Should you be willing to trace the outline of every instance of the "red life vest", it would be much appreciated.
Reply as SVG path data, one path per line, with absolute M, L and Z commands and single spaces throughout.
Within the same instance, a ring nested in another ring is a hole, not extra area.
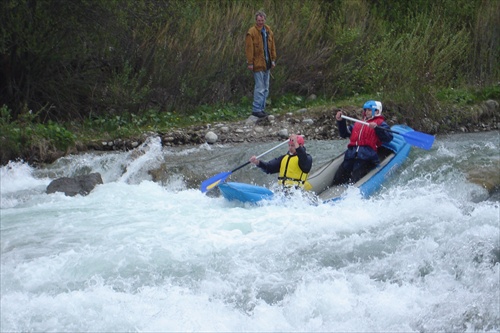
M 383 144 L 376 134 L 375 130 L 366 125 L 356 122 L 353 126 L 348 147 L 363 146 L 369 146 L 375 151 Z M 375 122 L 379 126 L 383 123 L 385 118 L 381 116 L 377 116 L 369 120 L 371 122 Z

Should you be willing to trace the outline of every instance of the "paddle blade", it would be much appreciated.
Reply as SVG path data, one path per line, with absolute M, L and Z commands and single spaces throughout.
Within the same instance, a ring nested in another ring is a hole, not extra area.
M 219 185 L 219 183 L 223 182 L 232 172 L 222 172 L 202 182 L 201 187 L 201 192 L 204 193 L 210 190 Z
M 405 133 L 400 133 L 398 134 L 402 135 L 406 142 L 414 146 L 427 150 L 431 149 L 432 146 L 435 138 L 431 135 L 425 133 L 414 131 L 410 131 Z

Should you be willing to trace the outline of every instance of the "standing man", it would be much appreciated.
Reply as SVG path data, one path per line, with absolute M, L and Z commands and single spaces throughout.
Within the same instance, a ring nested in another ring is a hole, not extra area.
M 265 25 L 266 15 L 263 11 L 259 11 L 255 14 L 256 24 L 249 29 L 246 35 L 245 45 L 245 49 L 247 61 L 247 68 L 253 72 L 255 84 L 254 91 L 254 98 L 252 106 L 252 115 L 259 118 L 266 118 L 268 115 L 265 111 L 266 100 L 269 93 L 270 69 L 275 68 L 276 54 L 274 36 L 270 27 Z

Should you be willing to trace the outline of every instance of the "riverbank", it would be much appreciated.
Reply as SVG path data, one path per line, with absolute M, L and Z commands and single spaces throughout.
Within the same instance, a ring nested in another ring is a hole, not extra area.
M 249 118 L 233 122 L 221 122 L 177 128 L 161 133 L 147 132 L 138 137 L 120 138 L 100 138 L 87 142 L 77 142 L 75 146 L 65 151 L 50 149 L 33 148 L 24 154 L 29 157 L 27 162 L 34 165 L 51 163 L 65 155 L 91 151 L 112 151 L 131 150 L 137 147 L 150 136 L 161 136 L 162 146 L 189 146 L 202 144 L 206 142 L 210 144 L 217 143 L 221 144 L 251 142 L 266 142 L 286 139 L 292 133 L 302 134 L 309 140 L 321 140 L 340 139 L 336 126 L 335 115 L 338 110 L 342 110 L 347 115 L 360 118 L 361 108 L 354 106 L 350 106 L 339 108 L 335 106 L 320 106 L 307 109 L 305 108 L 282 114 L 271 115 L 267 118 L 261 119 L 251 116 Z M 487 100 L 480 104 L 472 106 L 442 110 L 441 119 L 435 120 L 430 118 L 410 119 L 403 116 L 404 112 L 391 105 L 384 106 L 384 115 L 389 125 L 400 124 L 406 124 L 418 131 L 434 135 L 499 130 L 500 109 L 498 100 Z
M 206 143 L 233 143 L 274 141 L 284 139 L 293 133 L 301 134 L 310 140 L 319 140 L 340 139 L 336 125 L 335 114 L 339 109 L 349 116 L 360 117 L 361 111 L 360 107 L 351 106 L 339 108 L 334 106 L 323 106 L 307 109 L 301 109 L 281 115 L 271 115 L 263 120 L 252 116 L 246 119 L 234 122 L 223 122 L 185 127 L 171 130 L 165 133 L 144 133 L 141 138 L 110 140 L 96 140 L 85 145 L 79 146 L 79 150 L 109 150 L 132 149 L 141 143 L 147 137 L 153 135 L 160 135 L 164 146 L 196 145 Z M 393 114 L 390 108 L 384 110 L 384 115 L 389 125 L 405 123 L 416 130 L 431 134 L 445 134 L 475 132 L 498 130 L 499 126 L 498 122 L 500 114 L 499 101 L 489 100 L 481 104 L 473 107 L 445 111 L 449 113 L 461 114 L 461 119 L 454 122 L 453 117 L 444 117 L 441 122 L 429 118 L 415 119 L 408 123 Z

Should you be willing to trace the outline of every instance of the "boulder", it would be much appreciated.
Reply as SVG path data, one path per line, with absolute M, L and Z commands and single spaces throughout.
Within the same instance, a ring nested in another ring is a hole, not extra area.
M 97 184 L 103 184 L 102 178 L 99 173 L 91 173 L 91 174 L 73 177 L 62 177 L 52 181 L 48 186 L 46 192 L 48 194 L 58 192 L 62 192 L 69 196 L 74 196 L 78 194 L 84 196 L 90 193 L 94 189 Z
M 288 130 L 285 128 L 282 129 L 278 131 L 278 135 L 283 138 L 285 138 L 289 137 Z
M 206 142 L 210 144 L 213 144 L 217 142 L 218 138 L 218 137 L 214 132 L 210 131 L 206 133 L 205 138 Z

